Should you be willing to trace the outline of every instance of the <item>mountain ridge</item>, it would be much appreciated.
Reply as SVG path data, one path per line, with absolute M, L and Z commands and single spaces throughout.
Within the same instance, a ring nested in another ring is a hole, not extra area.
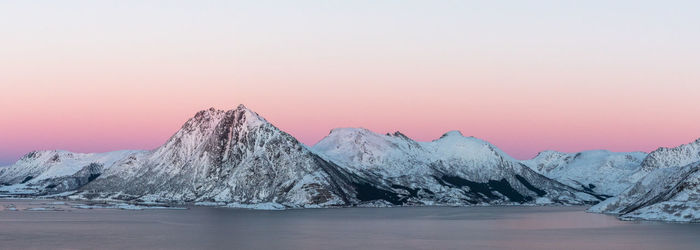
M 558 192 L 568 193 L 566 199 L 555 196 L 547 197 L 558 202 L 586 200 L 573 194 L 592 198 L 576 190 L 570 189 L 565 191 L 563 185 L 552 182 L 528 169 L 490 143 L 473 137 L 465 137 L 457 131 L 451 131 L 430 142 L 417 142 L 399 133 L 382 135 L 363 128 L 343 128 L 333 130 L 323 139 L 313 146 L 312 150 L 330 161 L 335 162 L 346 170 L 361 176 L 372 177 L 394 187 L 396 192 L 406 191 L 410 194 L 407 198 L 412 202 L 419 204 L 448 204 L 457 205 L 487 203 L 519 203 L 536 202 L 536 198 L 552 195 L 533 186 L 544 184 L 554 194 Z M 538 202 L 546 202 L 543 198 Z
M 195 113 L 162 146 L 146 151 L 119 151 L 103 153 L 82 154 L 65 151 L 36 151 L 27 154 L 11 166 L 0 168 L 0 197 L 16 195 L 30 196 L 59 195 L 76 199 L 141 202 L 186 202 L 246 207 L 302 208 L 307 207 L 449 205 L 591 204 L 622 193 L 652 172 L 700 159 L 700 139 L 674 148 L 660 148 L 648 154 L 641 152 L 615 152 L 596 150 L 573 153 L 542 151 L 531 159 L 522 161 L 515 159 L 490 142 L 452 130 L 431 141 L 416 141 L 398 131 L 382 134 L 363 128 L 336 128 L 313 146 L 304 145 L 291 135 L 279 129 L 257 113 L 241 104 L 230 110 L 206 109 Z

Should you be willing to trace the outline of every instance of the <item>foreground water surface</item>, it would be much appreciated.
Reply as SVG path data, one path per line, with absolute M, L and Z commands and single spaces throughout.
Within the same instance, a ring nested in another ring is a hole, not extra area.
M 78 203 L 40 200 L 0 200 L 0 249 L 700 249 L 700 224 L 676 224 L 653 222 L 633 222 L 619 221 L 615 217 L 584 212 L 585 207 L 465 207 L 357 208 L 268 211 L 224 208 L 194 207 L 185 210 L 163 209 L 132 210 L 114 209 L 93 209 L 77 208 Z

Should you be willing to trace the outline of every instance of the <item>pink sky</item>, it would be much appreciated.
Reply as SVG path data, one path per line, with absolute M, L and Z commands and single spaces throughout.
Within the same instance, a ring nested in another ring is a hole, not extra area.
M 87 2 L 80 6 L 37 6 L 14 3 L 0 3 L 0 15 L 14 21 L 0 23 L 0 31 L 5 35 L 0 43 L 0 163 L 9 163 L 33 149 L 63 149 L 81 152 L 156 148 L 197 111 L 211 107 L 230 109 L 242 103 L 308 145 L 314 144 L 335 127 L 365 127 L 379 133 L 399 131 L 421 142 L 434 139 L 450 129 L 490 141 L 516 158 L 524 159 L 548 149 L 570 152 L 594 149 L 618 151 L 649 151 L 661 146 L 675 146 L 700 138 L 700 32 L 696 27 L 698 16 L 686 7 L 643 4 L 632 10 L 595 1 L 591 5 L 502 6 L 443 3 L 426 6 L 413 2 L 398 6 L 386 4 L 365 8 L 360 4 L 328 4 L 315 9 L 281 4 L 276 7 L 211 2 L 200 7 L 185 2 L 163 7 L 132 3 L 130 8 Z

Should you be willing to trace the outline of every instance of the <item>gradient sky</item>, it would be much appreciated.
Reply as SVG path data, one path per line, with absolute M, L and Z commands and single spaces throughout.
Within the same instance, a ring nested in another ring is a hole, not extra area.
M 452 129 L 488 140 L 516 158 L 526 159 L 547 148 L 567 152 L 605 148 L 614 151 L 649 151 L 661 146 L 674 146 L 700 138 L 700 1 L 371 1 L 136 1 L 0 1 L 0 164 L 9 164 L 33 149 L 63 149 L 80 152 L 97 152 L 121 149 L 151 149 L 160 145 L 197 111 L 211 107 L 230 109 L 242 103 L 307 144 L 314 144 L 335 127 L 365 127 L 380 133 L 400 131 L 415 139 L 427 142 Z

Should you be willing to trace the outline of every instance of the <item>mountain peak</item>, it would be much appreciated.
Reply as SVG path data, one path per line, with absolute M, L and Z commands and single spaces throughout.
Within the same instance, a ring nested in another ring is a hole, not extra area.
M 246 112 L 246 115 L 250 114 L 251 115 L 255 118 L 265 120 L 256 113 L 249 109 L 244 105 L 243 104 L 239 104 L 235 109 L 227 110 L 229 111 L 217 109 L 213 107 L 197 112 L 193 118 L 195 118 L 194 120 L 210 119 L 218 116 L 222 116 L 226 114 L 227 112 L 236 111 L 241 111 Z
M 462 133 L 458 130 L 451 130 L 453 131 L 449 131 L 443 134 L 440 138 L 441 139 L 449 137 L 464 137 Z
M 661 147 L 649 153 L 642 163 L 642 168 L 645 170 L 651 170 L 679 166 L 683 166 L 695 162 L 700 161 L 700 138 L 690 143 L 680 145 L 672 148 L 665 147 Z
M 208 109 L 202 110 L 196 113 L 194 117 L 193 117 L 195 121 L 199 121 L 204 119 L 208 119 L 210 118 L 224 113 L 226 111 L 215 109 L 217 108 L 211 107 Z
M 218 126 L 243 128 L 247 130 L 254 128 L 259 127 L 268 123 L 265 119 L 261 117 L 256 113 L 248 109 L 244 105 L 239 105 L 236 109 L 232 109 L 227 111 L 211 108 L 197 112 L 194 117 L 190 118 L 165 144 L 158 148 L 158 157 L 170 150 L 174 148 L 180 148 L 178 152 L 191 152 L 204 143 L 211 135 L 215 133 Z
M 389 136 L 401 138 L 406 139 L 410 139 L 409 137 L 399 131 L 395 131 L 394 133 L 388 133 L 385 135 Z
M 243 104 L 239 104 L 236 109 L 228 111 L 226 115 L 232 115 L 245 119 L 245 122 L 250 126 L 258 126 L 263 124 L 268 123 L 265 119 L 255 112 L 249 109 L 245 106 Z
M 560 156 L 564 156 L 568 154 L 568 153 L 558 151 L 554 150 L 544 150 L 539 152 L 531 159 L 529 160 L 534 160 L 534 159 L 547 157 Z
M 352 127 L 342 127 L 340 128 L 335 128 L 330 131 L 329 136 L 332 135 L 343 135 L 362 134 L 377 134 L 365 128 L 357 127 L 358 128 Z

